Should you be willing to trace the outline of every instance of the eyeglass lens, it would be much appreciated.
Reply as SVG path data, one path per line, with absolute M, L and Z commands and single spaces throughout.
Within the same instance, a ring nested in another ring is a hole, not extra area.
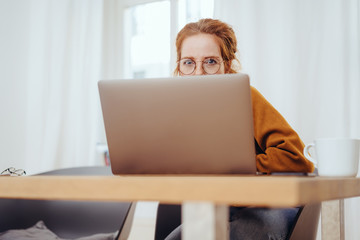
M 198 61 L 202 63 L 202 68 L 206 74 L 214 74 L 218 72 L 220 68 L 221 64 L 221 62 L 219 59 L 215 58 L 206 58 L 206 59 L 202 61 Z M 195 70 L 197 61 L 194 60 L 192 59 L 181 59 L 179 62 L 179 68 L 180 72 L 186 75 L 192 74 Z

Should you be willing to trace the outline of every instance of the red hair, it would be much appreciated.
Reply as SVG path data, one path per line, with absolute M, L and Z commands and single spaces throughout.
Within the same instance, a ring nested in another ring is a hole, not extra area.
M 177 61 L 181 60 L 181 50 L 183 42 L 186 38 L 200 33 L 207 34 L 215 35 L 219 45 L 221 54 L 225 64 L 225 73 L 236 73 L 238 68 L 240 71 L 240 63 L 236 56 L 237 48 L 237 41 L 235 33 L 231 26 L 219 20 L 206 18 L 207 19 L 202 19 L 197 22 L 187 23 L 178 34 L 176 39 Z M 178 64 L 174 72 L 175 76 L 179 74 L 179 67 Z M 238 67 L 233 66 L 233 59 L 238 63 Z

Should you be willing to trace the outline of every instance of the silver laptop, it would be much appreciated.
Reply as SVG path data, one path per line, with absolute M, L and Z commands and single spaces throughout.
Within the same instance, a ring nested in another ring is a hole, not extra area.
M 223 75 L 211 75 L 149 79 L 115 80 L 101 80 L 98 84 L 112 171 L 115 174 L 256 174 L 256 167 L 253 122 L 250 86 L 248 76 L 244 74 L 227 74 Z

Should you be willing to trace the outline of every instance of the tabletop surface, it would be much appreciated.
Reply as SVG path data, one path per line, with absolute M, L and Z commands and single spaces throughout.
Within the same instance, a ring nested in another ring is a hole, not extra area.
M 314 202 L 360 196 L 360 178 L 337 178 L 315 177 L 283 176 L 242 176 L 234 175 L 192 176 L 166 175 L 124 175 L 120 176 L 36 176 L 14 177 L 0 177 L 0 198 L 37 199 L 60 200 L 116 201 L 158 201 L 164 203 L 181 203 L 187 201 L 209 201 L 220 204 L 239 205 L 269 206 L 276 207 L 296 206 Z

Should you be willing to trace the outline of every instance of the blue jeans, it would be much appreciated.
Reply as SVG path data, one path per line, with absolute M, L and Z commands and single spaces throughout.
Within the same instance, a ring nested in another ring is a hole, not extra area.
M 284 240 L 288 238 L 296 222 L 298 212 L 300 208 L 263 208 L 241 207 L 230 207 L 230 215 L 229 213 L 230 220 L 229 224 L 230 240 Z M 166 240 L 181 240 L 181 225 L 167 236 Z

